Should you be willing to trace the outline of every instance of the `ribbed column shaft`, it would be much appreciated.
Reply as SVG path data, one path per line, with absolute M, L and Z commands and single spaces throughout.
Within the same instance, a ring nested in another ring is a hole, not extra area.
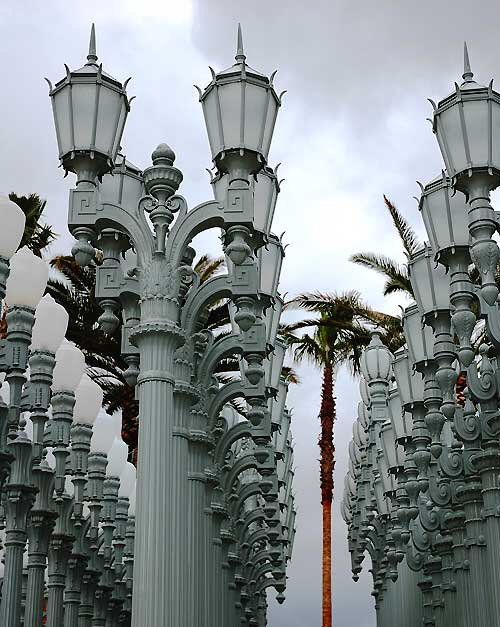
M 453 551 L 453 579 L 456 585 L 456 613 L 458 617 L 457 627 L 466 627 L 465 616 L 465 612 L 466 598 L 469 593 L 468 576 L 468 572 L 464 568 L 465 553 L 464 538 L 464 530 L 460 523 L 460 519 L 457 515 L 457 524 L 451 528 L 451 534 L 453 543 L 452 547 Z
M 102 590 L 98 588 L 95 593 L 94 608 L 94 613 L 93 618 L 91 624 L 92 627 L 105 627 L 106 621 L 106 614 L 108 598 L 107 594 Z
M 492 598 L 497 592 L 490 589 L 491 582 L 485 575 L 488 571 L 488 564 L 487 549 L 482 532 L 483 524 L 481 516 L 482 500 L 477 492 L 475 498 L 469 495 L 464 505 L 466 533 L 465 544 L 468 563 L 467 584 L 469 591 L 466 597 L 465 615 L 466 617 L 465 624 L 480 627 L 493 627 L 491 608 Z
M 190 467 L 188 489 L 188 511 L 187 518 L 188 528 L 187 541 L 189 572 L 188 589 L 193 598 L 199 599 L 197 603 L 190 603 L 188 623 L 191 627 L 204 627 L 206 623 L 206 616 L 207 602 L 204 597 L 205 591 L 205 543 L 209 542 L 206 532 L 206 516 L 205 512 L 206 490 L 206 484 L 204 478 L 204 470 L 208 463 L 208 456 L 205 443 L 193 442 L 190 446 L 189 456 L 190 460 Z
M 141 373 L 138 380 L 140 413 L 139 452 L 137 479 L 137 502 L 132 619 L 132 627 L 189 627 L 187 623 L 188 609 L 193 600 L 187 593 L 187 575 L 188 571 L 184 549 L 187 531 L 186 508 L 187 490 L 187 440 L 184 433 L 175 435 L 175 416 L 173 393 L 174 380 L 172 376 L 174 352 L 179 338 L 167 330 L 146 331 L 138 337 L 141 359 Z
M 44 577 L 45 571 L 45 564 L 32 565 L 28 564 L 28 571 L 27 594 L 26 602 L 24 624 L 25 627 L 38 627 L 42 624 L 44 587 L 45 583 Z
M 0 616 L 0 625 L 3 627 L 19 627 L 21 612 L 22 581 L 23 563 L 23 553 L 27 537 L 27 534 L 23 531 L 9 530 L 6 533 L 5 550 L 5 566 L 2 593 L 2 600 Z
M 66 540 L 62 540 L 53 536 L 49 546 L 49 555 L 48 566 L 49 564 L 47 619 L 47 627 L 62 627 L 64 623 L 63 618 L 64 612 L 63 599 L 66 581 L 66 577 L 67 561 L 70 554 L 71 546 Z
M 500 627 L 500 621 L 500 567 L 500 474 L 500 461 L 498 445 L 496 442 L 488 442 L 485 450 L 480 457 L 479 465 L 481 474 L 483 504 L 484 502 L 483 515 L 484 522 L 483 528 L 486 541 L 487 551 L 488 580 L 490 584 L 491 622 L 491 627 Z
M 61 627 L 63 624 L 63 597 L 65 585 L 65 575 L 50 575 L 48 585 L 47 625 L 47 627 Z
M 213 581 L 213 586 L 211 604 L 211 618 L 210 627 L 217 627 L 223 625 L 222 620 L 223 592 L 222 569 L 222 542 L 220 538 L 221 520 L 219 515 L 212 516 L 211 553 L 211 577 Z
M 83 577 L 81 593 L 81 600 L 78 615 L 78 627 L 92 627 L 93 611 L 93 602 L 96 585 L 97 575 L 94 573 L 87 573 L 82 576 Z

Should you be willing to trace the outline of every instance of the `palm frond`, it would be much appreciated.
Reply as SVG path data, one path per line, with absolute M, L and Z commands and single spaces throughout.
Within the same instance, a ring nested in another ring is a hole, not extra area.
M 403 291 L 413 297 L 413 293 L 406 266 L 399 264 L 388 257 L 367 252 L 353 254 L 349 260 L 356 264 L 370 269 L 384 276 L 387 280 L 384 289 L 384 295 L 399 290 Z
M 398 233 L 404 248 L 408 255 L 414 254 L 423 245 L 419 240 L 414 230 L 408 222 L 388 197 L 384 194 L 383 198 L 386 206 L 391 216 L 394 225 Z

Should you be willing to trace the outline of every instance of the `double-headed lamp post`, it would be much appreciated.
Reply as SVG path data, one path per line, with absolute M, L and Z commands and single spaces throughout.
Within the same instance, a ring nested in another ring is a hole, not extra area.
M 175 155 L 170 147 L 161 143 L 152 155 L 153 164 L 143 171 L 129 163 L 119 152 L 130 103 L 125 84 L 113 78 L 98 64 L 93 26 L 87 63 L 53 85 L 49 81 L 60 160 L 64 170 L 76 173 L 76 188 L 70 191 L 69 228 L 77 241 L 72 251 L 78 263 L 85 265 L 93 262 L 96 247 L 102 251 L 102 262 L 96 270 L 96 295 L 104 312 L 99 321 L 104 331 L 113 332 L 122 319 L 122 353 L 130 366 L 124 375 L 136 388 L 140 408 L 132 627 L 220 624 L 223 617 L 217 598 L 208 600 L 209 607 L 192 610 L 209 584 L 218 595 L 227 594 L 216 574 L 224 555 L 219 544 L 229 537 L 221 522 L 232 513 L 226 502 L 239 474 L 249 464 L 257 470 L 265 504 L 262 516 L 270 528 L 279 527 L 279 485 L 269 398 L 275 394 L 266 374 L 270 351 L 279 352 L 276 335 L 281 303 L 277 291 L 284 246 L 270 231 L 279 185 L 274 171 L 266 164 L 280 101 L 271 79 L 247 65 L 240 28 L 234 66 L 215 74 L 205 90 L 198 89 L 216 173 L 213 182 L 215 198 L 189 210 L 184 198 L 175 194 L 184 176 L 174 165 Z M 251 453 L 231 470 L 223 460 L 215 464 L 208 454 L 221 432 L 213 427 L 222 406 L 236 396 L 243 396 L 247 404 L 245 427 L 236 436 L 251 438 Z M 189 245 L 197 234 L 212 227 L 221 229 L 229 273 L 202 284 L 191 266 L 196 252 Z M 221 340 L 202 328 L 207 308 L 221 298 L 229 299 L 236 332 Z M 219 389 L 213 375 L 219 361 L 233 354 L 240 355 L 242 379 L 235 390 Z M 275 549 L 273 578 L 266 578 L 270 570 L 257 569 L 255 582 L 263 590 L 272 583 L 281 594 L 284 588 L 285 553 Z M 263 540 L 286 544 L 293 530 L 283 526 L 283 532 L 270 533 Z M 238 599 L 242 622 L 256 620 L 257 608 L 243 607 Z

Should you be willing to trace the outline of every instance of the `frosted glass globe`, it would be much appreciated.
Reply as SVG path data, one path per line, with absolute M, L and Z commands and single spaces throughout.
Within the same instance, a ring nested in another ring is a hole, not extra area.
M 6 284 L 6 291 L 5 302 L 10 306 L 23 306 L 35 308 L 42 296 L 45 290 L 48 278 L 48 266 L 46 262 L 32 253 L 27 247 L 23 247 L 12 256 L 10 262 L 10 272 Z
M 85 359 L 81 350 L 72 343 L 64 340 L 56 353 L 56 364 L 54 368 L 52 390 L 53 392 L 64 391 L 74 392 L 76 389 L 82 377 L 85 367 Z
M 101 412 L 94 423 L 90 447 L 90 453 L 100 453 L 107 454 L 111 447 L 115 438 L 115 429 L 112 418 Z
M 67 494 L 71 497 L 73 497 L 74 493 L 74 485 L 70 477 L 66 475 L 65 482 L 65 490 Z
M 122 415 L 121 411 L 119 411 L 114 414 L 113 413 L 112 419 L 114 423 L 115 429 L 115 434 L 118 439 L 121 439 L 122 427 Z
M 8 259 L 10 259 L 17 249 L 21 241 L 25 227 L 25 214 L 17 204 L 10 200 L 7 194 L 0 193 L 0 212 L 2 227 L 0 230 L 0 255 Z
M 127 461 L 128 451 L 128 447 L 121 439 L 115 438 L 108 454 L 108 462 L 106 472 L 107 476 L 120 477 Z
M 78 423 L 82 424 L 93 425 L 101 408 L 103 399 L 103 392 L 99 385 L 84 373 L 75 391 L 75 404 L 73 412 L 73 423 Z
M 35 315 L 35 320 L 32 333 L 32 337 L 31 350 L 42 350 L 54 353 L 58 350 L 66 333 L 69 319 L 69 315 L 63 306 L 59 304 L 47 293 L 39 302 L 36 308 Z
M 53 447 L 47 447 L 46 451 L 47 451 L 45 459 L 49 467 L 54 470 L 56 466 L 56 460 L 53 451 Z
M 134 465 L 127 461 L 124 467 L 120 476 L 120 486 L 118 494 L 119 497 L 128 498 L 131 494 L 134 489 L 135 485 L 136 477 L 136 469 Z

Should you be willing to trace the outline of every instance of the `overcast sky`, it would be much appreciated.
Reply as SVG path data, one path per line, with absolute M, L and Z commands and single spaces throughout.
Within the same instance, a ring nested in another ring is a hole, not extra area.
M 289 242 L 280 288 L 291 295 L 306 290 L 339 291 L 357 288 L 374 307 L 393 312 L 400 301 L 381 297 L 382 280 L 348 262 L 349 254 L 365 250 L 378 251 L 402 259 L 401 250 L 383 205 L 382 194 L 390 196 L 423 236 L 415 200 L 417 179 L 425 183 L 439 173 L 443 164 L 428 120 L 432 110 L 426 98 L 437 100 L 447 95 L 462 75 L 462 42 L 467 39 L 475 79 L 484 84 L 500 73 L 499 1 L 437 0 L 311 0 L 245 0 L 106 0 L 0 0 L 0 36 L 2 56 L 2 94 L 0 98 L 0 191 L 37 192 L 48 201 L 47 217 L 61 235 L 52 253 L 69 251 L 71 239 L 66 231 L 67 191 L 75 182 L 58 169 L 57 150 L 45 75 L 54 82 L 64 75 L 63 62 L 76 69 L 85 62 L 91 21 L 96 23 L 98 56 L 107 72 L 122 80 L 132 76 L 128 91 L 135 96 L 122 143 L 128 158 L 142 168 L 150 164 L 150 153 L 162 140 L 172 145 L 185 178 L 180 191 L 192 206 L 212 195 L 205 170 L 211 163 L 202 113 L 193 84 L 204 86 L 210 81 L 209 64 L 219 71 L 233 63 L 237 21 L 242 23 L 247 62 L 267 74 L 278 68 L 277 89 L 287 89 L 271 149 L 270 165 L 282 162 L 280 173 L 285 179 L 277 208 L 274 230 Z M 277 606 L 270 594 L 270 627 L 321 627 L 321 535 L 317 456 L 319 374 L 309 367 L 300 367 L 301 385 L 290 391 L 295 445 L 298 528 L 284 606 Z M 342 372 L 337 383 L 336 466 L 337 497 L 334 506 L 333 602 L 335 627 L 373 627 L 375 623 L 368 566 L 357 585 L 351 581 L 345 529 L 338 510 L 348 458 L 347 449 L 358 398 L 357 383 Z M 197 238 L 197 250 L 217 252 L 215 237 Z

